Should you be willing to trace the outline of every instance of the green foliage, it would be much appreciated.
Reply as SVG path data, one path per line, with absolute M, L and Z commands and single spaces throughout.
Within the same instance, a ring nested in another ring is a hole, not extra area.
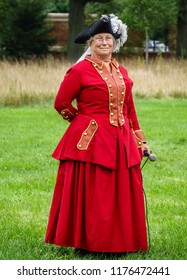
M 121 11 L 123 7 L 123 1 L 114 0 L 110 0 L 108 1 L 102 2 L 98 4 L 96 1 L 89 1 L 86 6 L 85 9 L 85 11 L 86 17 L 90 17 L 90 14 L 97 14 L 99 18 L 102 14 L 109 14 L 113 13 L 119 16 Z
M 65 13 L 69 12 L 69 0 L 49 0 L 48 11 L 50 13 Z
M 47 13 L 45 9 L 47 4 L 47 0 L 42 1 L 32 0 L 28 0 L 24 1 L 20 0 L 0 0 L 0 57 L 8 57 L 20 59 L 24 59 L 29 58 L 33 56 L 41 56 L 47 54 L 48 52 L 49 45 L 52 44 L 53 40 L 49 35 L 51 28 L 49 24 L 46 19 Z
M 168 0 L 164 1 L 160 0 L 154 1 L 156 0 L 132 0 L 130 1 L 124 0 L 125 4 L 125 8 L 122 12 L 122 18 L 126 19 L 127 23 L 128 23 L 132 26 L 142 30 L 148 29 L 150 34 L 154 37 L 154 33 L 159 31 L 161 29 L 163 30 L 172 24 L 176 24 L 177 9 L 176 0 Z

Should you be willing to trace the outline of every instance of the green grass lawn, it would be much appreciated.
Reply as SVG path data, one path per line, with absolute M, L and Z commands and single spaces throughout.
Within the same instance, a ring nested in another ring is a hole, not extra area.
M 0 109 L 0 135 L 1 139 L 0 154 L 0 260 L 19 260 L 80 259 L 106 259 L 106 255 L 91 255 L 82 257 L 75 255 L 74 250 L 70 248 L 63 248 L 44 243 L 44 239 L 46 227 L 55 181 L 58 164 L 51 156 L 52 152 L 68 125 L 55 111 L 52 103 L 14 108 L 7 107 Z M 187 259 L 187 170 L 187 100 L 174 99 L 170 100 L 162 100 L 140 99 L 135 102 L 140 123 L 146 135 L 153 152 L 157 155 L 157 162 L 148 162 L 143 169 L 144 186 L 148 202 L 148 213 L 151 241 L 149 253 L 132 253 L 119 259 Z

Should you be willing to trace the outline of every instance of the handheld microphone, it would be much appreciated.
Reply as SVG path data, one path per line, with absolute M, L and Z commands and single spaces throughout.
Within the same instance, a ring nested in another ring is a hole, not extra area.
M 146 150 L 142 153 L 144 153 L 144 156 L 148 157 L 150 161 L 156 161 L 157 159 L 156 155 L 151 153 L 151 150 L 150 153 Z

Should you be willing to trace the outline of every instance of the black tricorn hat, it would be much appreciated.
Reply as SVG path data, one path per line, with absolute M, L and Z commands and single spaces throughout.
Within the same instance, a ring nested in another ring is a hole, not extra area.
M 99 33 L 108 33 L 112 34 L 115 39 L 117 39 L 122 35 L 117 32 L 114 33 L 114 32 L 112 28 L 110 16 L 103 15 L 100 19 L 99 19 L 95 21 L 89 26 L 80 32 L 75 39 L 74 42 L 78 44 L 83 44 L 93 36 Z

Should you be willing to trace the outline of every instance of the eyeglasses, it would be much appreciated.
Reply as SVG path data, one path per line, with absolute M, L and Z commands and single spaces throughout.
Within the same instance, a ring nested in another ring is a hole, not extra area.
M 113 37 L 109 36 L 105 37 L 106 38 L 102 37 L 94 37 L 93 39 L 99 43 L 103 43 L 105 40 L 107 43 L 111 43 L 113 41 Z

